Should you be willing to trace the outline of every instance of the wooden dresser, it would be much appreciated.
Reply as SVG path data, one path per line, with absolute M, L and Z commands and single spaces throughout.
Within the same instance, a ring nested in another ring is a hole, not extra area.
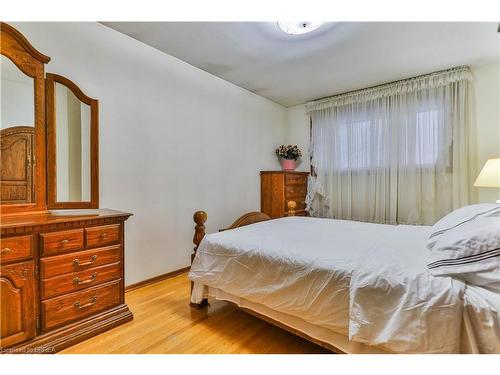
M 306 216 L 307 212 L 305 210 L 306 205 L 305 200 L 307 193 L 307 181 L 309 172 L 281 171 L 260 171 L 261 181 L 261 211 L 272 218 L 278 218 L 286 215 L 288 201 L 294 200 L 297 204 L 295 216 Z
M 15 216 L 2 218 L 1 229 L 0 287 L 1 293 L 1 326 L 0 347 L 9 352 L 55 352 L 132 319 L 132 314 L 124 303 L 124 223 L 131 214 L 103 209 Z
M 98 100 L 88 97 L 72 80 L 55 74 L 45 74 L 45 65 L 51 61 L 49 57 L 36 50 L 24 36 L 10 25 L 0 22 L 0 54 L 2 98 L 9 99 L 0 135 L 0 353 L 53 353 L 130 320 L 134 317 L 124 302 L 124 223 L 132 214 L 99 208 L 99 173 Z M 66 103 L 57 111 L 55 103 Z M 56 138 L 64 146 L 59 148 Z

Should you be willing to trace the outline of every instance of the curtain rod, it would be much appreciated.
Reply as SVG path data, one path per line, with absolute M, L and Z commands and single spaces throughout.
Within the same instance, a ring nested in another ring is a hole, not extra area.
M 432 75 L 445 73 L 460 69 L 469 68 L 467 65 L 462 65 L 451 68 L 437 71 L 429 73 L 423 74 L 416 76 L 387 82 L 364 88 L 352 90 L 337 94 L 323 97 L 312 100 L 307 103 L 313 103 L 315 102 L 333 98 L 358 92 L 366 90 L 376 89 L 395 84 L 400 83 L 411 80 L 415 80 L 424 78 L 428 77 Z

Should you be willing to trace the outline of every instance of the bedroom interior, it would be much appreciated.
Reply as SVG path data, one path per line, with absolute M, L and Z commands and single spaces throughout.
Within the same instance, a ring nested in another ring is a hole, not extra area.
M 1 79 L 0 354 L 18 354 L 500 354 L 500 23 L 488 22 L 124 22 L 119 20 L 102 22 L 1 22 Z

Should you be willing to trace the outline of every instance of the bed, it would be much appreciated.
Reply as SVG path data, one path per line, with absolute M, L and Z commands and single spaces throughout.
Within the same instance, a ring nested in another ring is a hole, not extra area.
M 434 277 L 428 271 L 426 262 L 429 252 L 425 245 L 432 227 L 401 225 L 397 226 L 307 217 L 295 217 L 292 209 L 287 217 L 273 220 L 261 213 L 250 213 L 242 216 L 227 230 L 205 236 L 206 213 L 196 212 L 195 252 L 189 276 L 192 282 L 191 304 L 199 308 L 206 306 L 208 297 L 228 301 L 259 317 L 339 353 L 500 353 L 500 293 L 470 284 L 454 277 Z

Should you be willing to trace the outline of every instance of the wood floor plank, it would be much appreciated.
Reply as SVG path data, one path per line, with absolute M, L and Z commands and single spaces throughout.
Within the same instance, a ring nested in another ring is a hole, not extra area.
M 189 307 L 190 284 L 185 273 L 166 280 L 127 292 L 126 302 L 134 314 L 134 320 L 60 352 L 67 354 L 103 354 L 107 353 L 124 354 L 168 354 L 172 353 L 209 354 L 222 354 L 239 353 L 258 354 L 273 353 L 277 354 L 292 353 L 331 353 L 325 349 L 259 319 L 238 309 L 232 305 L 221 301 L 213 301 L 208 309 L 197 310 Z

